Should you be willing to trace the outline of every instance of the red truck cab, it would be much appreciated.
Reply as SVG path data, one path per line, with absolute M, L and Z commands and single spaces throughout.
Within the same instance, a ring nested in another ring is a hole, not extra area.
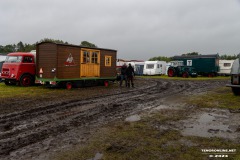
M 18 84 L 22 86 L 29 86 L 34 84 L 35 80 L 36 69 L 35 62 L 35 57 L 34 53 L 26 52 L 17 52 L 13 53 L 9 53 L 6 58 L 6 60 L 3 64 L 1 73 L 0 74 L 0 79 L 1 77 L 4 81 L 6 85 L 14 85 Z

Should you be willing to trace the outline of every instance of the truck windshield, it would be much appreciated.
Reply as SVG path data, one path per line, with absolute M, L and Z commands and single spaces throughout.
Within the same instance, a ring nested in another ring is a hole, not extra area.
M 22 60 L 22 56 L 8 56 L 7 55 L 6 60 L 5 62 L 12 63 L 20 63 Z

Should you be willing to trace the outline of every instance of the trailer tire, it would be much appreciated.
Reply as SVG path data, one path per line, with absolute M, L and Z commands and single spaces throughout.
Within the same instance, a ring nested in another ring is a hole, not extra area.
M 232 91 L 234 95 L 239 96 L 240 94 L 240 88 L 236 87 L 232 87 Z
M 28 74 L 25 74 L 21 76 L 20 81 L 20 85 L 24 87 L 27 87 L 33 85 L 33 77 L 32 76 Z
M 66 89 L 71 90 L 72 88 L 73 87 L 71 82 L 67 82 L 66 85 Z
M 188 78 L 189 76 L 188 72 L 183 72 L 182 77 L 184 78 Z
M 210 78 L 214 77 L 214 73 L 209 73 L 208 76 Z
M 169 68 L 168 71 L 168 77 L 174 77 L 176 73 L 175 74 L 175 69 L 173 68 Z
M 104 81 L 104 86 L 107 87 L 109 86 L 109 81 L 105 80 L 107 81 Z

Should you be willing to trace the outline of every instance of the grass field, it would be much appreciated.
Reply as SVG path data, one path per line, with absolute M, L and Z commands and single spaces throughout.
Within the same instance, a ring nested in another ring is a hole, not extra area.
M 182 136 L 180 131 L 172 129 L 162 129 L 158 127 L 161 125 L 169 125 L 169 123 L 183 119 L 187 116 L 184 110 L 165 110 L 149 115 L 142 116 L 140 121 L 134 122 L 116 122 L 108 125 L 96 132 L 91 138 L 88 144 L 81 146 L 76 146 L 76 148 L 65 152 L 60 153 L 53 157 L 53 159 L 60 160 L 78 159 L 83 160 L 93 158 L 98 153 L 103 156 L 102 159 L 111 160 L 113 159 L 118 160 L 128 159 L 129 160 L 143 160 L 147 159 L 158 160 L 159 158 L 166 159 L 191 160 L 193 159 L 197 160 L 208 159 L 207 155 L 203 154 L 202 153 L 201 149 L 212 148 L 220 148 L 237 149 L 237 155 L 231 155 L 231 159 L 236 160 L 240 159 L 240 145 L 228 140 L 219 138 L 204 138 L 188 136 Z M 83 88 L 70 90 L 62 89 L 51 89 L 40 86 L 29 87 L 7 86 L 3 83 L 0 83 L 0 99 L 10 98 L 16 96 L 20 97 L 22 96 L 31 98 L 38 97 L 48 97 L 54 95 L 57 97 L 61 96 L 72 97 L 72 95 L 81 97 L 88 94 L 88 92 L 93 92 L 88 88 Z M 233 95 L 230 88 L 223 87 L 200 95 L 188 96 L 188 99 L 185 99 L 186 104 L 202 108 L 215 108 L 240 109 L 240 98 Z M 142 78 L 160 78 L 180 80 L 217 80 L 221 79 L 226 80 L 230 77 L 218 77 L 210 78 L 206 77 L 190 78 L 183 78 L 179 77 L 173 78 L 165 76 L 145 76 Z M 98 90 L 102 93 L 108 93 L 108 88 L 104 87 L 99 87 Z
M 215 90 L 209 92 L 205 94 L 200 96 L 198 95 L 192 96 L 187 98 L 186 101 L 189 105 L 194 105 L 198 107 L 209 108 L 216 108 L 235 109 L 240 109 L 240 97 L 233 94 L 230 87 L 222 87 Z
M 162 75 L 160 76 L 140 76 L 138 77 L 147 78 L 158 78 L 162 79 L 177 80 L 230 80 L 230 77 L 226 76 L 222 76 L 212 77 L 199 76 L 194 78 L 190 77 L 189 78 L 177 77 L 169 77 L 166 75 Z
M 54 94 L 59 95 L 63 93 L 68 93 L 68 94 L 77 90 L 87 90 L 87 88 L 75 89 L 69 91 L 65 89 L 56 89 L 48 88 L 41 86 L 24 87 L 16 86 L 7 86 L 3 83 L 0 83 L 0 98 L 6 98 L 16 96 L 22 96 L 33 97 L 44 96 L 50 94 L 50 95 Z M 173 80 L 227 80 L 231 78 L 229 77 L 215 77 L 211 78 L 205 77 L 191 78 L 173 77 L 169 77 L 165 75 L 161 75 L 163 76 L 140 76 L 140 78 L 157 78 Z M 100 87 L 103 88 L 105 87 Z
M 152 115 L 147 115 L 137 122 L 120 122 L 112 124 L 102 129 L 94 135 L 89 143 L 83 147 L 78 147 L 74 150 L 64 152 L 54 157 L 57 160 L 80 159 L 89 159 L 94 157 L 96 153 L 100 153 L 103 159 L 110 160 L 114 159 L 117 160 L 143 160 L 147 159 L 156 160 L 161 159 L 196 160 L 209 159 L 208 155 L 202 153 L 201 149 L 210 149 L 215 148 L 219 149 L 224 148 L 237 150 L 237 154 L 229 155 L 227 159 L 240 160 L 240 145 L 232 141 L 220 138 L 206 138 L 190 136 L 182 136 L 178 130 L 169 129 L 165 130 L 159 129 L 158 125 L 163 125 L 186 118 L 186 112 L 183 110 L 173 110 L 165 111 L 167 110 L 155 113 Z M 223 87 L 202 95 L 187 97 L 191 99 L 184 101 L 189 105 L 195 105 L 198 107 L 217 108 L 240 109 L 240 101 L 239 97 L 233 95 L 230 88 Z
M 91 139 L 91 141 L 84 147 L 78 147 L 74 150 L 64 152 L 57 155 L 52 159 L 61 160 L 77 159 L 81 160 L 90 159 L 94 157 L 96 153 L 102 154 L 104 160 L 110 160 L 144 160 L 149 159 L 153 160 L 166 159 L 191 160 L 199 160 L 208 159 L 208 155 L 202 153 L 201 149 L 218 148 L 232 148 L 238 151 L 236 155 L 230 155 L 232 159 L 236 160 L 240 158 L 238 155 L 240 150 L 239 144 L 224 139 L 218 138 L 205 138 L 190 136 L 183 137 L 178 130 L 171 129 L 165 130 L 157 128 L 158 124 L 163 125 L 183 118 L 184 113 L 181 111 L 171 111 L 171 113 L 162 112 L 155 114 L 150 117 L 143 117 L 140 121 L 136 122 L 120 122 L 110 125 L 96 133 Z
M 23 96 L 26 97 L 36 97 L 44 95 L 53 94 L 60 94 L 65 91 L 62 89 L 58 89 L 56 90 L 47 88 L 40 86 L 25 87 L 15 86 L 8 86 L 3 83 L 0 83 L 0 98 L 7 98 Z

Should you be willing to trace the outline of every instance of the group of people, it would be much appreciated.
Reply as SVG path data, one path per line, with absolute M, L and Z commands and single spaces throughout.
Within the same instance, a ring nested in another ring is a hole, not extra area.
M 121 74 L 120 85 L 121 88 L 123 81 L 125 81 L 125 85 L 126 87 L 130 87 L 130 82 L 131 84 L 131 86 L 134 87 L 133 79 L 134 73 L 134 69 L 131 65 L 130 62 L 128 66 L 127 66 L 125 62 L 124 64 L 121 68 Z

